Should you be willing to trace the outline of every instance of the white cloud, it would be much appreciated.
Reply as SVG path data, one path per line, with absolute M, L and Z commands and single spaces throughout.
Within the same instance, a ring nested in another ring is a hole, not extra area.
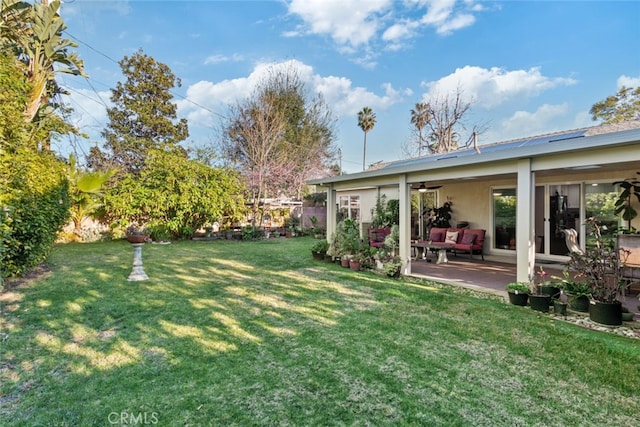
M 353 87 L 351 80 L 345 77 L 329 76 L 321 76 L 315 73 L 312 67 L 296 60 L 289 60 L 278 63 L 265 63 L 257 64 L 249 76 L 226 80 L 219 82 L 200 81 L 188 87 L 186 97 L 191 101 L 181 100 L 177 101 L 180 115 L 188 118 L 190 125 L 211 126 L 217 121 L 216 114 L 209 111 L 213 111 L 219 114 L 224 114 L 228 105 L 232 105 L 248 96 L 258 83 L 264 79 L 271 70 L 295 68 L 311 93 L 321 93 L 333 113 L 338 116 L 349 115 L 354 115 L 364 106 L 368 106 L 374 109 L 385 109 L 394 104 L 401 102 L 405 96 L 412 93 L 406 90 L 402 91 L 394 88 L 389 82 L 382 85 L 383 93 L 379 94 L 362 87 Z
M 617 85 L 619 89 L 623 86 L 630 88 L 639 87 L 640 85 L 640 76 L 636 77 L 630 77 L 625 75 L 621 75 L 617 80 Z
M 430 0 L 423 3 L 428 6 L 428 10 L 421 20 L 422 23 L 435 28 L 437 33 L 443 35 L 451 34 L 455 30 L 467 27 L 475 23 L 475 16 L 467 13 L 456 10 L 456 6 L 459 2 L 455 0 Z M 462 3 L 465 8 L 470 11 L 477 11 L 474 7 L 474 2 L 468 1 Z
M 299 28 L 299 32 L 305 32 L 323 35 L 328 34 L 340 45 L 345 45 L 356 47 L 366 44 L 375 36 L 380 27 L 380 14 L 385 12 L 392 4 L 392 0 L 369 0 L 364 2 L 356 0 L 329 1 L 325 0 L 292 0 L 288 5 L 289 13 L 299 15 L 304 22 L 306 30 Z
M 423 96 L 423 100 L 427 100 L 431 97 L 455 93 L 459 87 L 464 97 L 475 102 L 477 106 L 488 109 L 496 107 L 512 99 L 533 97 L 538 95 L 542 92 L 560 86 L 565 86 L 575 84 L 576 80 L 569 78 L 553 78 L 542 75 L 540 67 L 536 67 L 526 70 L 517 70 L 509 71 L 496 67 L 489 69 L 473 66 L 466 66 L 455 70 L 455 72 L 436 81 L 428 82 L 421 84 L 429 89 Z
M 555 131 L 564 130 L 563 125 L 567 123 L 562 118 L 569 112 L 569 107 L 567 103 L 557 105 L 543 104 L 535 112 L 519 111 L 515 112 L 512 116 L 504 120 L 500 125 L 499 134 L 494 136 L 500 141 L 542 134 Z
M 68 102 L 74 110 L 70 117 L 72 122 L 81 132 L 89 134 L 91 138 L 96 139 L 105 126 L 108 121 L 105 104 L 111 106 L 110 95 L 111 97 L 111 91 L 102 91 L 96 92 L 86 89 L 75 89 L 71 88 L 69 95 L 63 95 L 65 102 Z
M 205 59 L 204 64 L 206 65 L 213 64 L 217 64 L 227 62 L 239 62 L 244 59 L 242 55 L 236 53 L 230 56 L 219 54 L 210 55 Z
M 484 7 L 472 0 L 406 0 L 402 2 L 389 0 L 290 0 L 288 4 L 288 13 L 301 17 L 302 23 L 293 30 L 282 31 L 284 36 L 293 37 L 307 34 L 326 35 L 332 38 L 337 45 L 338 51 L 347 55 L 358 55 L 363 48 L 371 56 L 370 45 L 382 43 L 387 50 L 399 50 L 407 47 L 404 43 L 418 36 L 421 27 L 432 27 L 439 35 L 448 35 L 456 31 L 474 24 L 476 20 L 475 14 L 485 11 Z M 374 61 L 368 60 L 360 62 L 370 66 Z M 420 17 L 416 17 L 416 13 L 425 13 Z

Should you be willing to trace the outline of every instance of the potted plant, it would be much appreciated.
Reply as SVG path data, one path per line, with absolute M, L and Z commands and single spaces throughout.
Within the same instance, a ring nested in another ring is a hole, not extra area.
M 150 234 L 146 227 L 141 227 L 135 224 L 131 224 L 126 228 L 125 233 L 127 241 L 133 244 L 144 243 L 148 241 L 150 237 Z
M 427 225 L 429 228 L 434 227 L 443 228 L 447 228 L 451 227 L 450 221 L 452 218 L 452 207 L 451 209 L 452 203 L 450 202 L 445 202 L 442 206 L 438 208 L 434 207 L 429 209 L 429 220 Z
M 541 266 L 540 269 L 535 275 L 530 278 L 529 285 L 529 305 L 534 310 L 544 312 L 548 312 L 549 308 L 552 304 L 552 298 L 551 291 L 549 291 L 550 284 L 547 279 L 547 274 Z
M 575 311 L 588 313 L 589 305 L 589 287 L 586 281 L 582 280 L 578 280 L 572 277 L 569 271 L 565 268 L 562 278 L 555 278 L 560 280 L 560 287 L 567 298 L 568 308 Z
M 601 226 L 597 218 L 591 217 L 586 220 L 589 231 L 593 238 L 594 245 L 582 253 L 570 252 L 569 270 L 575 272 L 575 279 L 584 281 L 588 284 L 590 298 L 589 315 L 591 320 L 598 323 L 614 326 L 622 323 L 621 317 L 622 306 L 619 300 L 625 285 L 622 275 L 623 269 L 621 268 L 624 264 L 629 252 L 622 248 L 618 251 L 606 247 L 603 243 Z
M 349 267 L 348 259 L 355 253 L 356 246 L 360 242 L 359 230 L 356 222 L 350 219 L 346 219 L 341 221 L 336 225 L 336 229 L 333 233 L 330 240 L 330 246 L 327 252 L 329 254 L 335 259 L 340 260 L 342 267 Z
M 392 257 L 383 263 L 383 268 L 386 276 L 396 278 L 400 277 L 401 270 L 402 266 L 402 260 L 398 257 Z
M 562 300 L 558 298 L 554 298 L 553 300 L 554 314 L 558 315 L 565 316 L 567 315 L 567 311 L 568 303 L 563 301 Z
M 329 248 L 329 242 L 326 240 L 318 240 L 318 241 L 314 243 L 311 249 L 312 253 L 312 255 L 315 259 L 324 260 L 324 258 Z
M 633 229 L 631 225 L 632 220 L 638 215 L 637 211 L 634 209 L 632 201 L 634 195 L 638 202 L 640 202 L 640 181 L 637 179 L 624 179 L 626 180 L 613 182 L 613 185 L 618 185 L 622 188 L 622 192 L 619 195 L 615 203 L 615 209 L 614 213 L 617 215 L 622 213 L 622 219 L 627 221 L 627 232 L 632 233 Z M 640 172 L 635 172 L 639 175 L 640 175 Z
M 528 301 L 529 295 L 529 284 L 525 282 L 512 282 L 507 285 L 506 289 L 508 293 L 509 302 L 514 305 L 526 306 Z

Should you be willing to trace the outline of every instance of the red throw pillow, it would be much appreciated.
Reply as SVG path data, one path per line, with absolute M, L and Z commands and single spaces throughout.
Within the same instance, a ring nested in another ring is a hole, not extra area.
M 430 235 L 430 240 L 434 242 L 442 242 L 443 240 L 443 234 L 440 232 L 431 232 Z
M 473 245 L 475 242 L 477 236 L 475 235 L 477 234 L 465 233 L 463 236 L 461 243 L 462 244 L 469 245 Z

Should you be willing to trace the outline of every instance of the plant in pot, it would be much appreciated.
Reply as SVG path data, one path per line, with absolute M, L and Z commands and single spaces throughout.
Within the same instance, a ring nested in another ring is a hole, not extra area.
M 507 285 L 506 288 L 508 294 L 509 302 L 514 305 L 522 306 L 526 306 L 528 301 L 529 295 L 529 283 L 525 282 L 512 282 Z
M 634 315 L 634 313 L 630 311 L 625 307 L 622 307 L 622 320 L 626 322 L 630 322 L 633 321 Z
M 561 278 L 556 277 L 559 281 L 560 287 L 566 296 L 569 309 L 580 312 L 588 313 L 589 305 L 589 287 L 587 282 L 583 280 L 579 280 L 573 277 L 566 267 L 563 273 L 563 277 Z
M 356 249 L 360 247 L 360 240 L 359 229 L 357 223 L 349 218 L 341 221 L 337 224 L 336 229 L 332 236 L 328 252 L 336 259 L 340 259 L 341 265 L 344 267 L 349 267 L 349 258 L 355 253 Z
M 534 310 L 544 312 L 548 312 L 549 308 L 552 304 L 552 294 L 556 291 L 549 289 L 553 287 L 547 279 L 548 275 L 540 266 L 540 270 L 530 278 L 529 285 L 529 305 Z M 559 289 L 558 289 L 557 293 L 559 294 Z
M 126 240 L 131 243 L 143 243 L 147 242 L 150 238 L 150 234 L 147 228 L 139 226 L 135 224 L 131 224 L 126 228 L 125 232 Z
M 451 207 L 453 203 L 446 201 L 442 206 L 438 208 L 434 207 L 429 210 L 429 220 L 427 226 L 429 227 L 447 228 L 451 227 L 451 222 L 452 217 L 451 213 L 453 212 Z
M 311 249 L 312 253 L 312 255 L 315 259 L 324 260 L 324 258 L 329 248 L 329 242 L 326 240 L 318 240 L 318 241 L 314 243 Z
M 635 231 L 631 225 L 632 220 L 638 215 L 637 211 L 633 208 L 633 201 L 634 195 L 638 202 L 640 202 L 640 181 L 637 179 L 624 179 L 626 180 L 613 182 L 613 185 L 619 185 L 622 190 L 615 203 L 615 209 L 614 213 L 617 215 L 622 214 L 621 218 L 625 221 L 627 221 L 627 232 L 632 233 Z M 640 172 L 635 172 L 639 175 L 640 175 Z
M 619 299 L 626 283 L 622 276 L 622 268 L 630 251 L 623 249 L 617 251 L 612 248 L 604 247 L 602 236 L 602 226 L 596 218 L 592 217 L 585 220 L 593 239 L 594 245 L 581 254 L 574 252 L 570 253 L 570 258 L 567 268 L 574 273 L 575 279 L 587 282 L 590 297 L 589 316 L 592 321 L 611 326 L 620 325 L 622 321 L 622 306 Z
M 395 256 L 388 259 L 383 263 L 383 269 L 386 276 L 396 278 L 400 277 L 401 270 L 402 266 L 402 262 L 399 257 Z

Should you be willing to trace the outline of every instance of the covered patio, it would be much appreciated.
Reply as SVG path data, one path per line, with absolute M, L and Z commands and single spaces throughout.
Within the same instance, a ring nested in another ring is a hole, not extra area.
M 430 279 L 436 281 L 502 296 L 506 298 L 505 286 L 509 283 L 516 281 L 517 274 L 515 260 L 505 257 L 485 256 L 485 260 L 475 257 L 471 260 L 468 255 L 449 255 L 447 263 L 436 264 L 437 256 L 430 252 L 425 259 L 413 260 L 411 264 L 411 276 Z M 624 306 L 635 313 L 635 319 L 640 320 L 639 300 L 638 300 L 640 285 L 635 283 L 630 291 L 620 298 Z M 564 266 L 562 263 L 543 263 L 537 262 L 536 269 L 542 266 L 549 275 L 561 277 Z

